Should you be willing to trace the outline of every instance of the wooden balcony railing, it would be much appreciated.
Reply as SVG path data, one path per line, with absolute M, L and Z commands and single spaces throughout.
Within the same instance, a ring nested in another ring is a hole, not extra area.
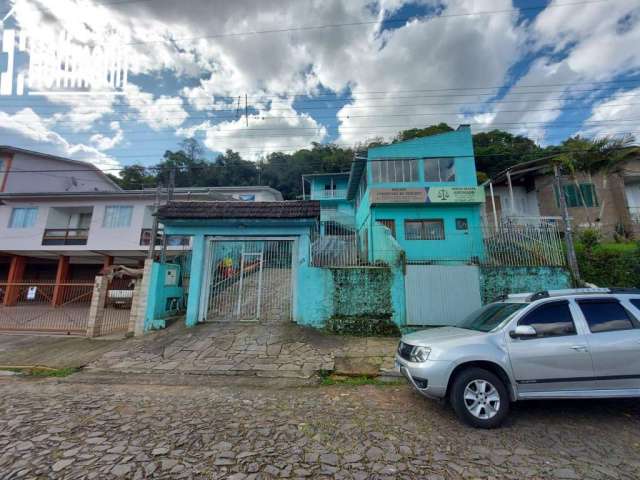
M 42 245 L 86 245 L 88 240 L 89 230 L 88 228 L 50 228 L 45 230 L 43 236 Z

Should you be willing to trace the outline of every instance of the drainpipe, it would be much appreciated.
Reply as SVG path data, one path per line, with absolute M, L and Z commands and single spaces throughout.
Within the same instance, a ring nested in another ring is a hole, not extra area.
M 510 171 L 507 171 L 506 174 L 508 183 L 510 199 L 510 212 L 512 216 L 513 216 L 515 212 L 514 205 L 514 195 L 512 183 L 511 179 L 511 175 Z

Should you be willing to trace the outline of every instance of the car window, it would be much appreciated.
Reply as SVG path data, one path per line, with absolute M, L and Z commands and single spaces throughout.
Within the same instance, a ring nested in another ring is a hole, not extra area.
M 537 338 L 572 335 L 576 335 L 576 330 L 567 300 L 557 302 L 545 303 L 527 314 L 518 322 L 518 325 L 527 325 L 532 327 L 536 330 Z
M 634 325 L 629 314 L 623 306 L 617 300 L 607 299 L 591 299 L 587 300 L 578 300 L 578 304 L 586 320 L 591 332 L 595 333 L 633 329 Z

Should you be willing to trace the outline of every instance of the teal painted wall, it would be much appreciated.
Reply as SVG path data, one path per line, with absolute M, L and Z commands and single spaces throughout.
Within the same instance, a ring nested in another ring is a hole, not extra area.
M 474 256 L 481 258 L 483 248 L 480 213 L 478 205 L 434 205 L 416 206 L 389 204 L 378 204 L 371 208 L 373 222 L 383 219 L 390 219 L 395 221 L 396 231 L 396 239 L 401 249 L 405 251 L 408 260 L 441 260 L 465 262 Z M 418 219 L 439 219 L 444 221 L 444 240 L 407 240 L 405 236 L 404 221 Z M 455 220 L 459 218 L 467 219 L 469 229 L 466 230 L 457 230 Z M 374 241 L 369 253 L 372 259 L 376 254 L 376 250 L 383 248 Z
M 182 299 L 184 294 L 184 290 L 180 285 L 172 286 L 165 286 L 164 283 L 167 269 L 172 268 L 177 269 L 179 279 L 181 277 L 179 265 L 169 264 L 162 264 L 154 262 L 151 269 L 151 274 L 147 304 L 147 308 L 144 321 L 144 331 L 166 327 L 166 318 L 177 313 L 177 311 L 166 310 L 168 298 L 177 298 Z
M 488 303 L 505 294 L 535 292 L 544 290 L 572 288 L 571 277 L 568 271 L 559 267 L 482 267 L 480 279 L 481 296 L 483 303 Z

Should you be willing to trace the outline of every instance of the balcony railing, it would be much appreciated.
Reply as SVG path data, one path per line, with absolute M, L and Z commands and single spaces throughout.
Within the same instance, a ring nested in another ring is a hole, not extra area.
M 167 247 L 186 247 L 190 246 L 190 236 L 174 235 L 168 235 L 167 238 Z M 142 246 L 149 246 L 151 242 L 152 234 L 152 229 L 141 229 L 140 244 Z M 164 232 L 160 229 L 157 233 L 155 244 L 157 246 L 163 245 L 164 241 Z
M 88 240 L 89 230 L 88 228 L 48 228 L 50 229 L 45 229 L 42 242 L 42 245 L 86 245 Z
M 313 191 L 310 196 L 305 197 L 308 199 L 315 200 L 343 200 L 347 198 L 347 189 L 335 189 L 333 190 L 323 190 Z

